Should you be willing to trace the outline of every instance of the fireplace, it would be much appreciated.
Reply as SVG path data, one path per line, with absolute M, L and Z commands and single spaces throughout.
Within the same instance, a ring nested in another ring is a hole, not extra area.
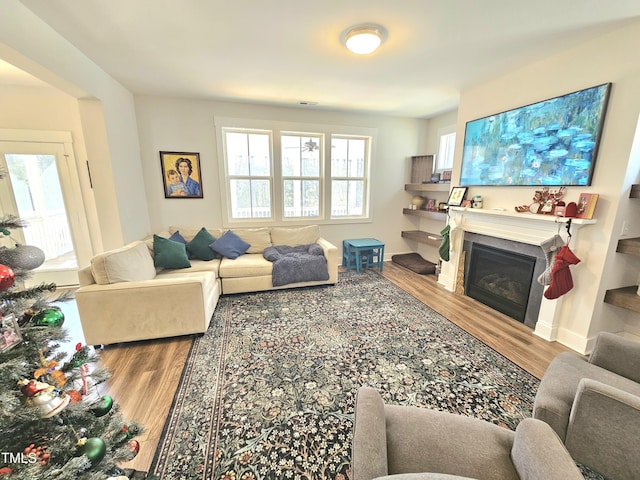
M 537 282 L 537 276 L 544 271 L 546 264 L 543 252 L 540 247 L 513 241 L 465 232 L 464 250 L 466 254 L 464 274 L 464 290 L 466 295 L 530 327 L 535 328 L 540 308 L 544 287 Z

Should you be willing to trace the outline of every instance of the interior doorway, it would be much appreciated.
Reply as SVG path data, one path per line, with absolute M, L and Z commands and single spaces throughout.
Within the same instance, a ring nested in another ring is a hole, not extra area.
M 5 177 L 0 182 L 0 212 L 4 215 L 15 214 L 28 224 L 25 228 L 12 231 L 11 237 L 2 239 L 2 245 L 12 246 L 16 243 L 37 246 L 45 252 L 45 263 L 33 271 L 32 277 L 26 282 L 27 286 L 43 283 L 54 283 L 59 286 L 70 286 L 78 284 L 77 272 L 80 265 L 86 264 L 91 254 L 91 245 L 71 141 L 71 135 L 66 132 L 42 132 L 38 141 L 38 131 L 26 137 L 23 131 L 11 138 L 11 131 L 0 136 L 0 167 Z

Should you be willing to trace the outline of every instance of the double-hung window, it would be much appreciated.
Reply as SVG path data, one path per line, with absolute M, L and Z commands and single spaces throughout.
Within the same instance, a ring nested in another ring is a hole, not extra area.
M 369 217 L 368 203 L 370 182 L 371 146 L 375 134 L 375 130 L 352 127 L 299 124 L 221 118 L 216 120 L 221 166 L 221 187 L 223 191 L 223 210 L 227 224 L 267 220 L 271 224 L 312 219 L 319 223 L 334 221 L 366 221 Z
M 320 135 L 289 133 L 284 132 L 281 136 L 281 171 L 283 190 L 283 218 L 309 217 L 320 218 L 321 212 L 322 192 L 321 188 L 323 144 L 324 137 Z
M 334 135 L 331 141 L 331 218 L 350 217 L 359 217 L 366 214 L 368 167 L 367 163 L 369 139 L 365 137 L 342 136 Z
M 255 131 L 230 129 L 225 131 L 225 143 L 227 172 L 231 217 L 235 219 L 260 218 L 272 218 L 272 196 L 273 182 L 272 178 L 271 133 L 267 131 Z

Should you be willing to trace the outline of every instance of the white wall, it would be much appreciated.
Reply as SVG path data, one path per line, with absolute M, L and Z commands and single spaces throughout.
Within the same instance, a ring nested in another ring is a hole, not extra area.
M 640 110 L 640 63 L 628 60 L 637 57 L 637 49 L 640 44 L 640 21 L 540 62 L 462 92 L 458 114 L 456 156 L 453 180 L 459 179 L 464 129 L 467 121 L 606 82 L 613 83 L 602 140 L 591 187 L 568 187 L 566 201 L 576 201 L 581 191 L 601 194 L 596 211 L 597 225 L 583 227 L 576 241 L 572 243 L 572 249 L 583 262 L 571 269 L 575 288 L 557 301 L 562 302 L 559 340 L 579 351 L 585 351 L 597 331 L 604 330 L 620 332 L 634 328 L 638 331 L 640 315 L 629 316 L 628 312 L 603 303 L 605 289 L 620 286 L 620 278 L 629 277 L 628 270 L 634 270 L 637 279 L 637 262 L 625 258 L 621 260 L 615 250 L 623 215 L 630 213 L 627 207 L 629 182 L 640 179 L 640 164 L 637 157 L 630 161 L 632 144 Z M 483 194 L 485 208 L 505 208 L 511 210 L 514 206 L 531 203 L 535 188 L 523 187 L 472 187 L 467 195 Z M 636 217 L 632 222 L 631 236 L 640 236 L 640 223 Z
M 139 155 L 139 148 L 132 94 L 72 45 L 20 3 L 12 1 L 3 3 L 0 19 L 0 57 L 77 99 L 94 102 L 78 109 L 85 132 L 91 132 L 92 137 L 85 139 L 86 150 L 95 154 L 88 159 L 92 167 L 94 189 L 104 248 L 113 248 L 140 237 L 148 228 L 147 208 L 143 185 L 144 183 Z M 101 120 L 96 119 L 96 110 L 100 110 Z
M 344 238 L 375 237 L 386 243 L 385 255 L 388 259 L 394 253 L 412 251 L 415 246 L 409 246 L 400 236 L 400 231 L 406 228 L 401 208 L 409 201 L 403 189 L 408 158 L 419 153 L 419 149 L 424 142 L 425 120 L 389 117 L 299 108 L 283 108 L 249 104 L 190 100 L 160 97 L 142 96 L 135 99 L 142 159 L 151 229 L 157 231 L 172 225 L 211 226 L 222 225 L 219 166 L 214 126 L 214 116 L 233 117 L 322 124 L 345 125 L 374 128 L 378 131 L 372 175 L 371 197 L 373 217 L 372 222 L 337 225 L 321 225 L 322 236 L 339 245 Z M 164 199 L 159 154 L 161 150 L 195 152 L 200 153 L 202 172 L 203 199 Z

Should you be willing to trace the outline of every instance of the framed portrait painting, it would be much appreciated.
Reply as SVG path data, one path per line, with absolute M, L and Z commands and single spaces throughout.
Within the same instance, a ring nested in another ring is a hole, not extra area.
M 160 151 L 160 158 L 165 198 L 203 198 L 202 184 L 199 153 Z

